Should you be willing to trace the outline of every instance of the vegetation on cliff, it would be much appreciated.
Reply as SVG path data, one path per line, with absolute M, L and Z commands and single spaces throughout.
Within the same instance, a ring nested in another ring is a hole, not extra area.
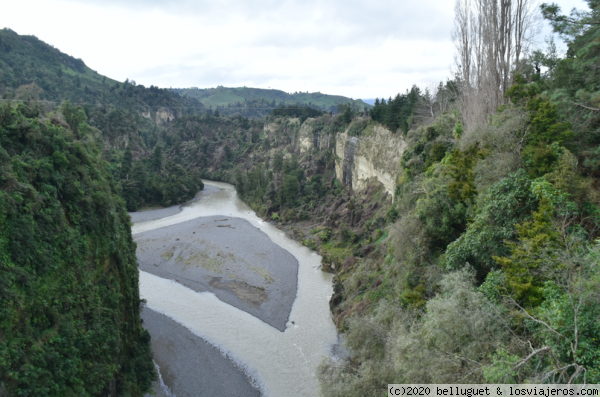
M 203 186 L 197 175 L 185 172 L 167 159 L 163 159 L 157 144 L 177 117 L 204 112 L 204 105 L 193 98 L 185 98 L 168 90 L 152 86 L 148 88 L 128 80 L 122 83 L 98 74 L 86 66 L 84 62 L 61 52 L 33 36 L 21 36 L 8 29 L 1 29 L 0 34 L 0 46 L 3 56 L 0 60 L 0 94 L 5 102 L 32 103 L 43 116 L 53 112 L 65 122 L 75 118 L 86 122 L 87 128 L 93 127 L 93 134 L 103 149 L 103 158 L 109 162 L 109 168 L 129 211 L 134 211 L 145 206 L 167 206 L 189 201 Z
M 330 302 L 336 325 L 343 334 L 352 357 L 324 362 L 319 375 L 324 396 L 381 395 L 388 383 L 583 382 L 600 383 L 600 245 L 600 195 L 598 191 L 600 107 L 598 0 L 588 0 L 591 11 L 562 17 L 556 6 L 543 6 L 544 15 L 570 44 L 565 59 L 559 59 L 551 42 L 547 51 L 496 54 L 459 45 L 459 61 L 473 66 L 459 69 L 452 80 L 426 91 L 416 88 L 377 104 L 368 114 L 352 105 L 338 105 L 336 116 L 309 108 L 279 107 L 260 98 L 250 98 L 271 114 L 264 119 L 251 119 L 225 111 L 146 118 L 138 110 L 102 120 L 94 109 L 63 104 L 50 123 L 31 106 L 8 112 L 28 121 L 13 127 L 66 125 L 81 146 L 96 138 L 105 144 L 102 154 L 113 180 L 110 190 L 123 196 L 129 209 L 151 204 L 169 205 L 189 199 L 200 186 L 199 177 L 235 183 L 239 195 L 261 216 L 287 228 L 291 236 L 323 254 L 323 270 L 335 272 L 335 293 Z M 393 199 L 375 178 L 366 182 L 364 190 L 353 189 L 351 178 L 338 179 L 335 169 L 348 166 L 336 151 L 336 140 L 345 140 L 345 150 L 384 127 L 403 138 L 405 145 L 398 169 Z M 458 1 L 456 31 L 473 35 L 467 10 Z M 30 175 L 26 160 L 11 164 L 17 175 Z M 499 37 L 482 37 L 481 47 L 494 48 Z M 512 2 L 481 0 L 485 6 L 511 7 Z M 44 201 L 32 199 L 26 210 L 35 212 Z M 143 90 L 132 83 L 123 96 Z M 484 57 L 497 55 L 507 58 L 500 64 Z M 35 91 L 35 87 L 20 87 L 14 93 Z M 20 139 L 39 139 L 36 134 L 23 134 Z
M 99 395 L 118 395 L 141 396 L 146 392 L 155 376 L 149 342 L 149 334 L 141 327 L 137 264 L 128 215 L 106 164 L 101 158 L 101 151 L 91 136 L 90 127 L 80 120 L 72 120 L 70 125 L 56 118 L 44 118 L 35 106 L 5 104 L 0 108 L 0 386 L 11 395 L 34 396 Z
M 598 243 L 600 215 L 596 170 L 599 120 L 597 70 L 590 66 L 600 64 L 598 37 L 598 1 L 588 1 L 591 10 L 563 17 L 555 5 L 541 8 L 559 33 L 568 38 L 569 50 L 565 59 L 557 59 L 552 42 L 548 51 L 536 51 L 515 69 L 498 72 L 513 74 L 509 85 L 504 88 L 505 96 L 496 97 L 497 85 L 488 85 L 484 71 L 473 70 L 480 78 L 458 76 L 450 85 L 456 93 L 452 104 L 438 103 L 435 116 L 405 131 L 407 146 L 403 156 L 394 205 L 399 218 L 389 229 L 385 259 L 358 258 L 353 265 L 342 267 L 336 276 L 336 294 L 332 299 L 333 313 L 352 355 L 350 360 L 330 360 L 322 365 L 320 376 L 324 396 L 381 395 L 388 383 L 490 383 L 494 382 L 593 383 L 600 381 L 600 247 Z M 484 107 L 475 99 L 497 97 L 496 107 Z

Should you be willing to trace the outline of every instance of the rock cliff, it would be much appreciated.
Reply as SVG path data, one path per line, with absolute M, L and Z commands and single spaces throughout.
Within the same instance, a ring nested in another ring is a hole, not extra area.
M 361 120 L 355 122 L 346 128 L 344 132 L 328 133 L 314 125 L 313 119 L 308 119 L 301 127 L 299 133 L 299 141 L 300 151 L 305 152 L 313 149 L 324 150 L 334 148 L 337 157 L 336 164 L 336 178 L 346 185 L 350 185 L 354 189 L 365 189 L 368 178 L 375 178 L 384 185 L 387 192 L 393 197 L 396 184 L 396 179 L 400 170 L 399 164 L 406 145 L 403 137 L 399 134 L 395 134 L 378 124 Z M 355 128 L 362 126 L 357 123 L 363 123 L 364 128 Z

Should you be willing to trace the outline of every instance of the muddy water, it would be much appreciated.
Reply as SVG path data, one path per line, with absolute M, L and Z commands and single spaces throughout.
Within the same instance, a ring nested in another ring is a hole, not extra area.
M 287 238 L 281 231 L 257 217 L 253 211 L 238 199 L 234 188 L 228 184 L 205 181 L 206 185 L 222 189 L 184 207 L 183 211 L 170 217 L 135 224 L 132 228 L 133 234 L 172 225 L 202 216 L 221 215 L 243 218 L 268 235 L 272 241 L 292 254 L 299 261 L 297 296 L 285 331 L 281 332 L 251 315 L 221 301 L 213 294 L 208 292 L 198 293 L 171 280 L 167 280 L 140 270 L 140 294 L 150 308 L 169 317 L 217 347 L 240 365 L 258 384 L 264 396 L 318 396 L 318 383 L 315 373 L 317 367 L 325 355 L 329 354 L 332 346 L 338 340 L 335 327 L 331 319 L 328 302 L 332 294 L 331 276 L 319 270 L 320 256 L 298 243 Z

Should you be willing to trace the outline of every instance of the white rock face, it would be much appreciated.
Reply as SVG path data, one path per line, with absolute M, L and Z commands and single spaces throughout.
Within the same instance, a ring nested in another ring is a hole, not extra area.
M 150 110 L 140 113 L 141 116 L 147 119 L 152 120 L 158 124 L 163 124 L 170 120 L 173 120 L 175 117 L 171 109 L 165 108 L 160 108 L 153 112 Z
M 312 119 L 307 119 L 302 125 L 298 134 L 298 143 L 300 151 L 304 153 L 313 149 L 324 150 L 333 147 L 338 158 L 336 162 L 336 175 L 337 179 L 351 184 L 353 188 L 359 190 L 365 187 L 369 178 L 375 178 L 384 185 L 387 192 L 393 197 L 397 180 L 400 170 L 400 161 L 406 147 L 406 143 L 401 135 L 393 133 L 381 125 L 368 126 L 359 137 L 348 137 L 348 130 L 333 136 L 322 131 L 315 131 Z M 276 126 L 266 125 L 265 134 L 272 131 Z M 356 147 L 348 147 L 349 144 Z M 346 170 L 346 177 L 343 175 Z
M 271 123 L 267 123 L 269 124 L 265 124 L 263 131 L 265 137 L 269 137 L 269 136 L 277 131 L 277 124 Z
M 171 110 L 167 108 L 159 108 L 156 112 L 156 122 L 161 124 L 174 119 L 174 116 Z
M 314 148 L 321 150 L 326 150 L 331 148 L 334 144 L 335 138 L 332 134 L 324 132 L 325 131 L 315 129 L 314 123 L 315 119 L 309 117 L 302 125 L 298 134 L 298 142 L 301 153 L 307 152 Z
M 400 171 L 400 161 L 406 147 L 406 143 L 400 134 L 394 134 L 383 126 L 377 125 L 372 128 L 368 127 L 364 134 L 358 137 L 352 160 L 344 158 L 351 152 L 346 150 L 352 138 L 346 132 L 336 135 L 336 153 L 340 160 L 336 161 L 336 176 L 340 181 L 344 181 L 344 164 L 346 164 L 346 173 L 351 172 L 351 182 L 353 189 L 359 190 L 366 187 L 367 179 L 374 177 L 383 184 L 387 192 L 393 197 L 396 184 L 396 179 Z
M 308 120 L 302 124 L 299 133 L 299 146 L 301 153 L 308 151 L 314 147 L 313 136 L 313 130 L 312 123 Z

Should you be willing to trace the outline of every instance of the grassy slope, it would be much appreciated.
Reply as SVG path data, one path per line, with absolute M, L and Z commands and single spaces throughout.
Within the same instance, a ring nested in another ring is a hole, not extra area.
M 174 91 L 183 95 L 199 99 L 204 105 L 213 107 L 220 106 L 234 105 L 239 102 L 243 103 L 246 100 L 253 100 L 262 99 L 269 102 L 274 100 L 278 105 L 281 101 L 286 104 L 310 104 L 323 109 L 335 108 L 338 103 L 345 103 L 352 102 L 361 108 L 365 106 L 368 108 L 372 107 L 359 99 L 355 100 L 342 96 L 317 93 L 304 93 L 304 92 L 289 94 L 283 91 L 274 89 L 265 89 L 242 87 L 233 88 L 225 87 L 216 87 L 218 88 L 200 89 L 171 89 Z

